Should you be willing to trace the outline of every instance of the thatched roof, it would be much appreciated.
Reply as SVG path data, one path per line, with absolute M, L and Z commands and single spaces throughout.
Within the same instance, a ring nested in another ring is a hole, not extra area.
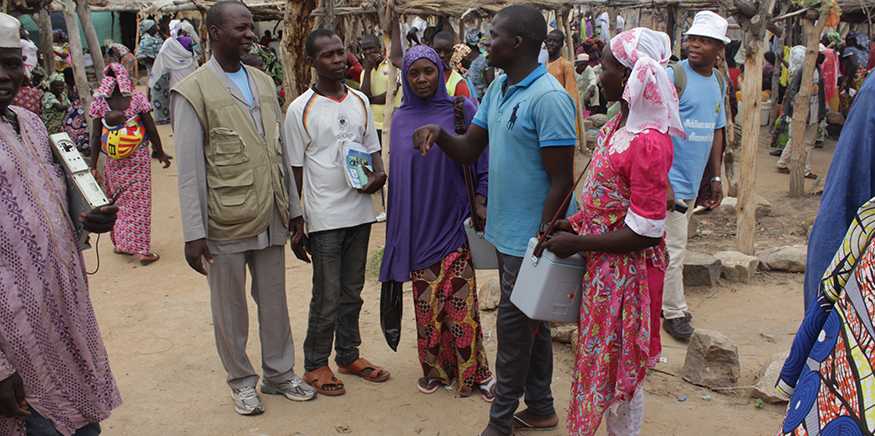
M 850 12 L 858 10 L 865 9 L 875 10 L 875 0 L 836 0 L 839 6 L 843 12 Z
M 655 9 L 673 6 L 681 8 L 694 9 L 719 8 L 722 0 L 478 0 L 395 0 L 396 10 L 400 13 L 410 15 L 460 16 L 471 11 L 480 11 L 487 14 L 492 14 L 509 5 L 516 4 L 529 4 L 545 10 L 559 10 L 576 6 L 609 7 L 620 9 L 641 8 L 651 8 Z M 335 15 L 373 14 L 377 12 L 377 0 L 338 0 L 335 7 Z M 323 8 L 317 8 L 313 15 L 324 15 Z
M 506 6 L 513 4 L 529 4 L 547 10 L 555 10 L 572 6 L 573 0 L 428 0 L 395 0 L 395 9 L 399 14 L 414 15 L 460 16 L 470 11 L 481 11 L 485 13 L 494 13 Z M 378 1 L 372 0 L 346 0 L 335 3 L 335 15 L 350 15 L 373 14 L 377 12 Z M 317 8 L 313 15 L 324 15 L 323 8 Z
M 218 0 L 89 0 L 90 10 L 99 11 L 122 11 L 137 12 L 147 15 L 161 16 L 174 14 L 178 12 L 205 11 Z M 286 0 L 243 0 L 251 9 L 256 20 L 278 20 L 282 18 Z M 60 1 L 55 0 L 52 8 L 60 9 Z

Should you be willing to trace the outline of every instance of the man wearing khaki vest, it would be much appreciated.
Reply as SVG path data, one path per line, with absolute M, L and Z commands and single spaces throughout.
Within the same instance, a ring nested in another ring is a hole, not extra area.
M 265 409 L 255 390 L 258 377 L 247 356 L 248 322 L 245 286 L 247 266 L 252 277 L 252 296 L 258 305 L 259 333 L 262 349 L 263 380 L 261 390 L 265 394 L 282 395 L 291 400 L 304 401 L 314 398 L 315 391 L 293 373 L 294 355 L 285 290 L 285 261 L 283 248 L 291 233 L 293 241 L 299 241 L 303 235 L 303 224 L 295 182 L 288 169 L 288 161 L 280 128 L 281 114 L 273 81 L 261 71 L 243 65 L 239 58 L 249 50 L 256 37 L 251 13 L 243 3 L 227 1 L 212 6 L 206 18 L 213 54 L 209 62 L 178 84 L 172 93 L 173 123 L 179 162 L 179 185 L 186 259 L 191 267 L 207 277 L 211 292 L 211 306 L 218 354 L 228 375 L 236 412 L 242 415 L 261 414 Z

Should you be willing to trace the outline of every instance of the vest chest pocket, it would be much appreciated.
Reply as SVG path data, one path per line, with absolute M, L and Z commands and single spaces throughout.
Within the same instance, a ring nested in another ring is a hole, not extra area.
M 254 220 L 259 212 L 255 206 L 256 201 L 255 194 L 253 169 L 248 169 L 233 177 L 217 178 L 208 180 L 209 188 L 209 213 L 210 219 L 221 225 L 235 225 Z
M 245 146 L 242 139 L 238 133 L 232 129 L 219 127 L 210 130 L 210 148 L 212 149 L 211 158 L 215 166 L 231 166 L 245 163 L 249 160 L 245 153 Z

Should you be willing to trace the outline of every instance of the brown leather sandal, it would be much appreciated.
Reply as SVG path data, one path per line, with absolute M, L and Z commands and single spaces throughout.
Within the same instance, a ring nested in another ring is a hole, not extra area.
M 343 396 L 346 392 L 343 382 L 336 378 L 334 374 L 328 366 L 325 366 L 309 372 L 305 373 L 303 379 L 315 389 L 318 394 L 328 396 Z
M 139 261 L 142 266 L 146 266 L 152 263 L 157 262 L 160 258 L 159 254 L 154 253 L 150 253 L 145 255 L 136 255 L 135 258 Z
M 343 374 L 352 375 L 360 377 L 364 380 L 374 383 L 382 383 L 388 380 L 391 376 L 388 371 L 378 366 L 373 364 L 364 358 L 359 358 L 347 366 L 339 366 L 339 372 Z

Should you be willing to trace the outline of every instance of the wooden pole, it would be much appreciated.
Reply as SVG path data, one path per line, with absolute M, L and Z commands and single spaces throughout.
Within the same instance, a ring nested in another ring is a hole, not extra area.
M 141 35 L 141 25 L 142 15 L 138 13 L 136 17 L 135 42 L 132 52 L 136 55 L 139 47 Z M 136 86 L 140 84 L 139 60 L 138 58 L 134 64 L 134 82 Z
M 575 49 L 571 32 L 571 28 L 569 25 L 569 12 L 571 11 L 567 8 L 557 12 L 557 24 L 565 36 L 565 54 L 568 60 L 574 63 L 575 59 Z
M 81 39 L 79 31 L 79 24 L 77 20 L 76 7 L 74 0 L 63 0 L 63 15 L 68 31 L 70 53 L 72 60 L 72 66 L 76 87 L 84 108 L 89 108 L 91 100 L 91 93 L 84 66 L 84 58 Z
M 780 105 L 782 102 L 778 101 L 780 90 L 780 81 L 783 64 L 784 44 L 789 27 L 786 21 L 782 21 L 780 24 L 781 33 L 776 35 L 777 41 L 777 48 L 775 64 L 773 69 L 770 98 L 772 103 L 769 120 L 769 132 L 774 133 L 775 127 L 775 123 L 780 112 Z M 781 6 L 780 13 L 785 13 L 788 5 Z
M 36 21 L 39 27 L 40 36 L 39 51 L 43 58 L 43 65 L 46 75 L 50 75 L 54 70 L 53 30 L 52 27 L 49 13 L 47 9 L 43 8 L 36 15 Z
M 565 40 L 566 56 L 573 65 L 575 61 L 575 49 L 571 32 L 571 28 L 569 25 L 569 17 L 570 9 L 566 8 L 556 12 L 558 28 L 565 34 Z M 586 133 L 584 128 L 583 109 L 584 102 L 579 100 L 576 96 L 572 96 L 573 100 L 577 101 L 576 112 L 578 131 L 578 151 L 583 152 L 587 149 L 586 137 Z
M 325 11 L 325 15 L 321 18 L 321 27 L 332 30 L 336 29 L 335 28 L 335 19 L 336 21 L 335 9 L 336 7 L 335 0 L 321 0 L 323 10 Z
M 390 136 L 391 138 L 391 123 L 392 117 L 395 107 L 395 97 L 397 89 L 398 73 L 396 66 L 392 62 L 388 62 L 388 78 L 382 135 L 383 154 L 384 159 L 388 156 L 387 151 L 391 150 Z M 394 5 L 394 1 L 390 0 L 386 0 L 385 4 L 382 8 L 378 6 L 380 26 L 383 31 L 383 46 L 387 48 L 391 47 L 392 43 L 391 35 L 393 26 L 400 26 L 399 19 L 395 13 Z M 388 162 L 384 162 L 384 166 L 388 167 Z
M 811 92 L 819 45 L 819 37 L 823 30 L 826 19 L 826 8 L 823 7 L 815 25 L 810 14 L 803 19 L 803 28 L 806 39 L 807 50 L 803 67 L 800 88 L 793 102 L 794 107 L 791 126 L 790 155 L 789 163 L 790 173 L 790 197 L 800 197 L 805 193 L 804 165 L 806 153 L 805 137 L 808 124 Z
M 95 70 L 95 75 L 98 82 L 102 81 L 105 64 L 100 42 L 93 24 L 87 0 L 76 0 L 76 11 L 79 17 L 79 21 L 84 31 Z M 72 41 L 72 34 L 70 38 Z
M 739 251 L 752 256 L 755 252 L 755 240 L 756 224 L 755 205 L 753 200 L 756 178 L 756 165 L 759 140 L 760 118 L 760 94 L 762 83 L 763 54 L 766 41 L 765 22 L 774 6 L 775 0 L 761 2 L 758 15 L 748 18 L 741 15 L 738 16 L 740 27 L 745 30 L 746 51 L 744 80 L 742 86 L 742 92 L 745 109 L 742 114 L 742 128 L 741 161 L 737 207 L 737 246 Z
M 312 27 L 312 12 L 316 7 L 316 0 L 287 0 L 283 26 L 283 34 L 280 53 L 284 71 L 284 86 L 286 95 L 285 102 L 286 106 L 305 90 L 310 85 L 311 77 L 311 69 L 305 60 L 304 43 Z
M 667 21 L 667 32 L 670 37 L 672 52 L 676 54 L 680 54 L 675 48 L 679 46 L 676 35 L 677 13 L 677 8 L 673 5 L 668 7 L 666 19 Z
M 724 171 L 723 175 L 726 181 L 725 186 L 727 196 L 736 197 L 738 192 L 738 178 L 736 165 L 739 153 L 739 141 L 735 134 L 735 122 L 731 115 L 730 107 L 729 103 L 730 99 L 728 91 L 725 97 L 724 106 L 727 110 L 726 124 L 724 129 L 725 135 L 725 144 L 723 161 L 724 167 Z M 728 78 L 728 67 L 725 54 L 718 59 L 718 69 L 724 78 Z

